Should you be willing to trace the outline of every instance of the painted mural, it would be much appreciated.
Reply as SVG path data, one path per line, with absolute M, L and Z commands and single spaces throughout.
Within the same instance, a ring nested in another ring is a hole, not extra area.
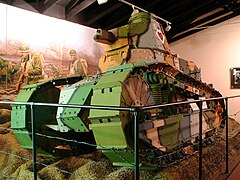
M 76 49 L 78 58 L 83 58 L 87 60 L 89 68 L 89 74 L 96 74 L 98 67 L 98 61 L 101 55 L 104 53 L 102 45 L 96 43 L 93 39 L 96 30 L 88 27 L 83 26 L 66 21 L 46 16 L 28 11 L 3 4 L 0 3 L 0 58 L 5 62 L 11 62 L 11 65 L 17 66 L 20 60 L 20 56 L 19 47 L 23 44 L 29 45 L 32 54 L 33 53 L 37 52 L 42 54 L 44 58 L 44 69 L 45 77 L 52 78 L 68 75 L 70 61 L 69 52 L 72 49 Z M 18 67 L 14 70 L 17 71 Z M 8 67 L 9 70 L 12 67 Z

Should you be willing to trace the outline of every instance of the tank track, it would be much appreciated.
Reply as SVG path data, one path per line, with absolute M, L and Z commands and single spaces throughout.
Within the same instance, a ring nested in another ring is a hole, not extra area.
M 173 84 L 180 83 L 181 89 L 189 91 L 192 97 L 204 97 L 208 98 L 221 97 L 220 93 L 212 87 L 201 81 L 197 80 L 189 75 L 185 74 L 177 69 L 168 64 L 162 63 L 154 63 L 143 67 L 139 67 L 135 68 L 131 75 L 133 76 L 137 75 L 141 75 L 142 77 L 147 73 L 158 74 L 162 74 L 167 77 L 173 80 Z M 181 161 L 198 152 L 198 140 L 199 136 L 197 136 L 193 144 L 187 140 L 184 140 L 185 144 L 181 145 L 174 149 L 168 152 L 164 152 L 154 147 L 151 149 L 140 149 L 139 154 L 140 161 L 145 164 L 150 166 L 154 166 L 163 168 L 168 167 Z M 211 129 L 212 132 L 211 135 L 203 140 L 203 147 L 211 146 L 215 143 L 219 142 L 222 138 L 221 139 L 221 134 L 224 127 L 224 119 L 219 127 Z M 222 107 L 224 113 L 224 102 L 220 100 L 221 107 Z M 155 80 L 150 80 L 153 81 Z M 215 107 L 210 107 L 213 108 Z M 142 121 L 144 120 L 139 120 Z
M 141 162 L 145 162 L 143 163 L 150 166 L 155 166 L 159 168 L 166 168 L 178 163 L 188 158 L 193 155 L 197 154 L 199 149 L 199 145 L 198 142 L 192 143 L 185 147 L 179 147 L 179 148 L 167 153 L 163 153 L 161 150 L 155 149 L 144 150 L 140 150 L 139 155 Z M 222 140 L 222 136 L 221 138 L 217 133 L 215 135 L 203 140 L 203 148 L 210 147 L 219 142 Z
M 197 154 L 199 149 L 199 145 L 197 141 L 195 142 L 184 147 L 184 146 L 179 147 L 170 152 L 166 153 L 158 149 L 140 149 L 139 152 L 139 159 L 141 163 L 147 166 L 151 167 L 162 168 L 166 168 L 179 163 L 184 160 L 188 158 Z M 221 136 L 222 130 L 223 129 L 220 129 L 216 131 L 214 135 L 205 139 L 203 139 L 203 148 L 211 147 L 215 144 L 220 142 L 224 138 Z M 127 163 L 130 163 L 119 154 L 118 153 L 118 149 L 111 149 L 117 156 Z M 134 153 L 132 149 L 126 149 L 125 152 L 129 152 Z
M 190 76 L 183 73 L 170 65 L 164 63 L 154 62 L 156 63 L 147 64 L 144 66 L 139 66 L 134 68 L 129 77 L 135 76 L 139 76 L 144 77 L 144 75 L 149 74 L 151 75 L 156 74 L 158 75 L 161 74 L 172 80 L 176 82 L 181 83 L 180 85 L 185 91 L 185 88 L 190 87 L 199 93 L 197 95 L 194 91 L 189 91 L 193 97 L 195 95 L 199 96 L 216 97 L 221 96 L 221 94 L 213 88 L 205 83 L 197 80 Z M 183 140 L 187 143 L 178 147 L 170 151 L 166 152 L 161 151 L 161 150 L 154 147 L 144 148 L 140 148 L 139 155 L 140 161 L 146 165 L 158 167 L 163 168 L 168 167 L 181 161 L 196 153 L 198 149 L 198 144 L 197 140 L 193 143 L 189 143 L 189 140 Z M 218 130 L 214 129 L 213 135 L 203 140 L 204 147 L 210 146 L 220 140 L 217 134 L 220 134 L 221 129 Z M 72 149 L 73 154 L 77 153 L 78 149 Z M 118 155 L 118 149 L 111 149 Z M 155 79 L 150 77 L 152 83 L 154 81 L 158 81 Z M 129 151 L 133 153 L 133 150 L 129 148 L 125 151 Z M 186 153 L 187 149 L 191 151 Z

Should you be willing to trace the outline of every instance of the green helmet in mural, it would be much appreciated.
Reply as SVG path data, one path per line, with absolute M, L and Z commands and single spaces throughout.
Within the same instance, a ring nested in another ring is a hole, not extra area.
M 71 51 L 70 49 L 69 55 L 76 55 L 76 50 L 72 49 Z
M 29 45 L 25 44 L 24 44 L 22 45 L 21 45 L 19 49 L 21 53 L 22 52 L 29 52 L 30 50 Z

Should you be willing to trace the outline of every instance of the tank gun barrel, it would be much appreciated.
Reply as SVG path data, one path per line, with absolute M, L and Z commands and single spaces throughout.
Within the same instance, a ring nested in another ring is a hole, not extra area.
M 103 29 L 97 29 L 96 34 L 94 37 L 94 39 L 96 42 L 100 42 L 101 43 L 110 45 L 114 43 L 117 39 L 117 37 L 111 32 L 107 30 Z

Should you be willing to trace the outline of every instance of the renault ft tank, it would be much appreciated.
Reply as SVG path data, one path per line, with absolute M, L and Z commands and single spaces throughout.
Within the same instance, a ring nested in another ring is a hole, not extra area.
M 185 60 L 171 53 L 163 28 L 155 19 L 145 12 L 141 12 L 131 16 L 127 25 L 110 30 L 98 29 L 94 38 L 96 42 L 103 43 L 106 53 L 99 61 L 100 72 L 95 76 L 86 78 L 80 77 L 68 77 L 55 79 L 45 82 L 41 82 L 23 87 L 16 100 L 22 102 L 37 102 L 82 105 L 125 107 L 140 107 L 165 104 L 217 97 L 222 95 L 211 86 L 202 82 L 200 69 L 191 61 Z M 134 163 L 133 154 L 133 112 L 92 109 L 65 107 L 56 107 L 36 106 L 34 112 L 36 127 L 36 144 L 40 150 L 53 153 L 59 147 L 67 145 L 84 153 L 94 151 L 95 147 L 100 150 L 117 166 L 133 167 Z M 199 104 L 193 103 L 167 107 L 155 108 L 143 111 L 139 120 L 139 132 L 140 164 L 142 168 L 162 167 L 174 163 L 192 153 L 188 150 L 202 137 L 207 145 L 212 142 L 218 129 L 222 128 L 222 117 L 224 110 L 224 103 L 216 100 L 203 103 L 203 136 L 199 137 Z M 31 107 L 24 105 L 14 105 L 12 109 L 12 126 L 15 135 L 22 147 L 32 148 L 31 129 Z M 62 142 L 62 138 L 70 140 Z

